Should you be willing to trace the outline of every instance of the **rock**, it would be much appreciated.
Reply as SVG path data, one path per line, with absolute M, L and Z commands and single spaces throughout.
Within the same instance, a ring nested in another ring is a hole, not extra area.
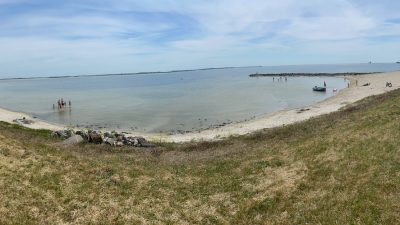
M 137 139 L 133 138 L 133 142 L 132 140 L 133 144 L 133 146 L 139 146 L 139 141 Z
M 51 137 L 59 137 L 58 133 L 56 132 L 58 131 L 54 131 L 51 133 Z
M 72 130 L 66 130 L 64 131 L 68 138 L 73 136 L 74 135 L 74 131 Z
M 82 130 L 74 132 L 71 130 L 61 130 L 59 131 L 52 132 L 52 136 L 56 137 L 60 137 L 66 139 L 62 144 L 65 145 L 71 145 L 84 142 L 88 142 L 97 144 L 101 144 L 103 143 L 112 146 L 116 146 L 120 147 L 125 146 L 144 147 L 148 148 L 156 146 L 148 142 L 145 138 L 141 137 L 136 137 L 126 136 L 121 133 L 119 134 L 115 132 L 108 132 L 104 133 L 104 137 L 100 131 L 94 131 L 90 130 L 87 132 Z
M 124 136 L 122 135 L 117 134 L 117 136 L 116 136 L 118 141 L 122 142 L 124 140 Z
M 34 123 L 34 122 L 33 120 L 29 120 L 24 117 L 21 119 L 16 119 L 12 121 L 20 125 L 30 125 Z
M 70 130 L 60 130 L 56 131 L 53 131 L 51 134 L 52 137 L 57 137 L 66 139 L 72 137 L 74 135 L 74 131 Z
M 155 147 L 155 145 L 148 142 L 140 144 L 140 147 L 147 148 L 151 148 Z
M 96 131 L 93 131 L 89 132 L 89 142 L 97 144 L 99 144 L 103 143 L 103 139 L 100 133 L 97 133 Z
M 84 141 L 84 139 L 79 135 L 72 135 L 72 136 L 62 142 L 61 141 L 61 145 L 73 145 L 81 143 L 85 142 Z
M 104 142 L 104 143 L 112 146 L 116 146 L 116 142 L 114 138 L 106 138 Z
M 111 138 L 115 138 L 115 135 L 111 133 L 107 132 L 105 132 L 104 135 L 104 137 Z
M 88 133 L 87 133 L 84 131 L 76 131 L 76 133 L 74 134 L 79 135 L 86 141 L 84 142 L 89 142 L 89 137 Z
M 70 134 L 63 130 L 58 130 L 60 131 L 56 131 L 52 132 L 51 136 L 53 137 L 57 137 L 66 139 L 72 136 Z
M 149 143 L 145 138 L 141 137 L 134 137 L 134 141 L 135 139 L 134 143 L 138 142 L 136 143 L 138 144 L 134 144 L 134 146 L 141 147 L 146 147 L 146 148 L 150 147 L 154 147 L 154 145 Z

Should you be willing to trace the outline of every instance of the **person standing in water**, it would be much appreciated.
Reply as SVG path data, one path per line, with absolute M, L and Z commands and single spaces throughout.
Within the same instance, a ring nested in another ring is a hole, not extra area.
M 326 82 L 324 80 L 324 87 L 326 87 Z

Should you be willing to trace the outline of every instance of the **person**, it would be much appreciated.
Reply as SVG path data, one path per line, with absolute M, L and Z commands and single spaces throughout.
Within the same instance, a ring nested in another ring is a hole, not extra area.
M 275 79 L 273 76 L 273 83 Z
M 61 109 L 61 102 L 59 98 L 58 101 L 58 109 Z
M 324 80 L 324 87 L 326 87 L 326 82 Z
M 69 107 L 71 107 L 71 100 L 69 100 Z

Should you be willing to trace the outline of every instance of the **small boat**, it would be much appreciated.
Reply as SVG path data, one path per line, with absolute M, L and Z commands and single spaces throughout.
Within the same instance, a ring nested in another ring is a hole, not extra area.
M 315 86 L 313 89 L 313 91 L 326 92 L 326 88 L 324 87 L 319 87 Z

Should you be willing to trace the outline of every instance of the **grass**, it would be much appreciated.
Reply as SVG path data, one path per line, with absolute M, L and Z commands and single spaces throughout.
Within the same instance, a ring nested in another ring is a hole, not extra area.
M 141 223 L 176 224 L 400 224 L 400 111 L 400 89 L 386 94 L 370 97 L 340 111 L 299 123 L 215 142 L 176 144 L 163 143 L 152 149 L 116 148 L 92 145 L 83 145 L 64 147 L 57 145 L 60 140 L 51 138 L 49 131 L 28 129 L 5 123 L 0 123 L 0 224 L 134 224 Z

